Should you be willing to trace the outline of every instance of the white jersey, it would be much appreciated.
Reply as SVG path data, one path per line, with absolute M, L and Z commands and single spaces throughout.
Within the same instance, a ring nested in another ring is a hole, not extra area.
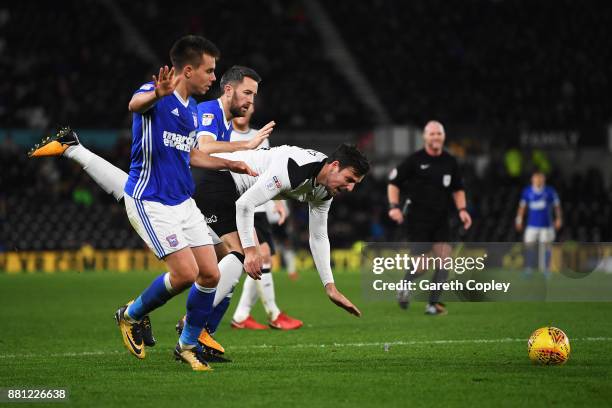
M 248 131 L 244 132 L 233 129 L 231 135 L 230 140 L 231 142 L 240 141 L 249 141 L 253 139 L 259 130 L 250 128 Z M 266 139 L 256 148 L 269 148 L 270 144 L 268 139 Z M 255 212 L 266 212 L 265 206 L 258 206 L 255 210 Z
M 330 247 L 327 231 L 327 220 L 332 198 L 324 186 L 317 183 L 316 178 L 323 167 L 327 156 L 317 151 L 286 145 L 278 147 L 214 154 L 216 156 L 244 162 L 260 176 L 254 177 L 242 174 L 231 173 L 233 179 L 240 197 L 236 202 L 236 224 L 243 248 L 255 246 L 254 238 L 254 209 L 272 199 L 292 199 L 309 203 L 309 241 L 314 261 L 324 285 L 333 281 L 330 260 Z

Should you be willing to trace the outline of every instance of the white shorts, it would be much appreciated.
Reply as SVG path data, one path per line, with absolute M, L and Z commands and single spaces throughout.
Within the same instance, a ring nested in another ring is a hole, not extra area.
M 213 244 L 213 238 L 202 214 L 194 200 L 190 198 L 177 205 L 166 205 L 159 202 L 136 200 L 124 193 L 125 205 L 128 217 L 132 226 L 153 252 L 161 259 L 185 247 L 195 247 Z
M 533 227 L 527 226 L 524 233 L 524 243 L 533 243 L 537 242 L 546 243 L 552 243 L 555 239 L 555 231 L 553 227 Z

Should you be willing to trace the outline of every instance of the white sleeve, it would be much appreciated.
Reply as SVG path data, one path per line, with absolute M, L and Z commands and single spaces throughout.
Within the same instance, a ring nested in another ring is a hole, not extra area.
M 314 262 L 323 284 L 333 283 L 334 281 L 331 265 L 330 246 L 327 230 L 327 219 L 332 200 L 331 199 L 317 203 L 309 203 L 309 242 L 312 255 Z
M 260 175 L 258 179 L 236 202 L 236 223 L 237 229 L 241 242 L 243 248 L 255 246 L 254 235 L 254 216 L 255 208 L 267 202 L 282 192 L 290 188 L 290 183 L 286 170 L 282 172 L 282 166 L 271 166 L 267 171 Z

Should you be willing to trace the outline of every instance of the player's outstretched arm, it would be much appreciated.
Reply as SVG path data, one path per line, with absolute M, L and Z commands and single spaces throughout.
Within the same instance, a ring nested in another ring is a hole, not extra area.
M 143 113 L 150 109 L 159 99 L 172 93 L 180 80 L 180 77 L 175 77 L 175 73 L 174 68 L 169 69 L 167 65 L 160 69 L 158 76 L 153 75 L 152 77 L 154 84 L 154 91 L 135 93 L 129 103 L 128 108 L 130 112 L 139 113 Z
M 190 164 L 193 166 L 213 170 L 221 170 L 226 169 L 236 173 L 245 174 L 255 177 L 259 174 L 254 171 L 245 163 L 241 161 L 234 161 L 207 155 L 193 148 L 190 153 Z
M 340 292 L 336 288 L 331 267 L 330 246 L 327 230 L 327 221 L 329 209 L 331 205 L 331 200 L 327 200 L 319 203 L 309 203 L 309 242 L 314 262 L 329 299 L 335 304 L 350 313 L 356 316 L 361 316 L 359 309 L 355 306 Z
M 216 141 L 209 134 L 203 133 L 199 136 L 198 145 L 199 150 L 206 154 L 221 153 L 229 153 L 237 151 L 250 150 L 257 148 L 264 140 L 268 138 L 273 130 L 275 123 L 272 121 L 258 131 L 254 138 L 248 141 L 236 141 L 228 142 Z

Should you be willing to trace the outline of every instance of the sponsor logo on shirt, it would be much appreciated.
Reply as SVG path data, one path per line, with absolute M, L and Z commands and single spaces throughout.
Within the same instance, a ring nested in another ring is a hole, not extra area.
M 172 110 L 171 113 L 176 116 L 180 116 L 179 113 L 178 108 L 176 108 Z
M 194 144 L 195 142 L 195 138 L 192 133 L 190 136 L 186 136 L 166 131 L 164 131 L 163 136 L 164 146 L 168 147 L 172 147 L 182 151 L 189 152 Z
M 153 89 L 155 85 L 148 83 L 143 85 L 138 89 L 148 91 Z
M 218 220 L 217 216 L 213 214 L 209 217 L 204 217 L 207 224 L 209 224 L 216 223 Z
M 212 122 L 214 118 L 214 114 L 210 113 L 204 113 L 202 116 L 202 121 L 201 119 L 202 126 L 209 126 Z
M 425 170 L 429 168 L 431 166 L 428 164 L 421 164 L 420 167 L 421 170 Z
M 539 200 L 531 201 L 529 204 L 529 208 L 532 210 L 540 210 L 545 209 L 547 205 L 545 199 L 541 199 Z

